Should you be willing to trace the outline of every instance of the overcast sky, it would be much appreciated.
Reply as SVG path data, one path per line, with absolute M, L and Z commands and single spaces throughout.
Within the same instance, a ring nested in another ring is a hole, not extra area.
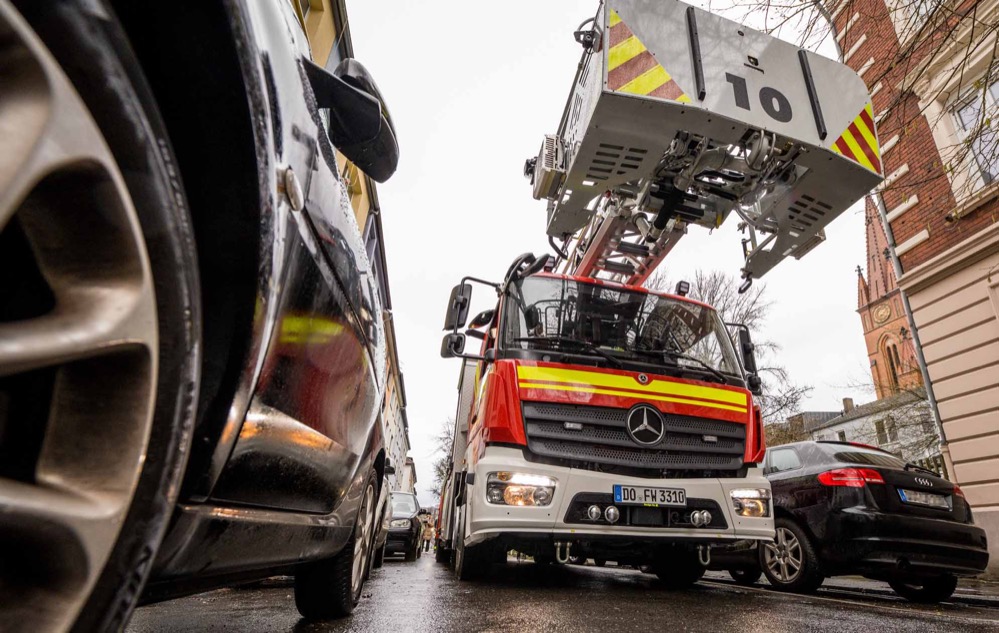
M 581 52 L 571 33 L 596 10 L 597 0 L 475 2 L 447 0 L 432 3 L 398 0 L 356 0 L 347 2 L 355 55 L 373 74 L 391 110 L 402 151 L 398 173 L 379 189 L 383 218 L 386 256 L 401 365 L 406 381 L 412 455 L 417 465 L 420 502 L 430 503 L 435 437 L 456 408 L 458 360 L 439 357 L 444 312 L 451 287 L 466 274 L 499 281 L 516 254 L 549 252 L 545 231 L 545 204 L 534 200 L 522 170 L 525 159 L 537 153 L 545 133 L 555 133 Z M 840 410 L 842 397 L 854 396 L 860 403 L 874 398 L 852 386 L 869 376 L 861 323 L 857 312 L 857 265 L 865 262 L 863 210 L 856 205 L 827 227 L 827 241 L 801 260 L 785 260 L 762 280 L 775 305 L 764 332 L 756 335 L 784 346 L 781 360 L 797 381 L 815 387 L 804 408 L 811 410 Z M 716 269 L 737 275 L 743 260 L 734 217 L 712 234 L 693 226 L 666 261 L 672 278 L 692 278 L 695 268 Z M 494 300 L 484 287 L 476 287 L 471 313 L 490 307 Z

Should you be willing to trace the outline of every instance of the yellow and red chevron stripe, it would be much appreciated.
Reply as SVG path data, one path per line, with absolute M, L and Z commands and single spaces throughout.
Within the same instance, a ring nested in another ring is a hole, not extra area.
M 876 135 L 873 121 L 871 104 L 867 105 L 842 134 L 833 145 L 833 150 L 846 157 L 879 174 L 883 173 L 879 146 Z
M 690 104 L 690 99 L 645 46 L 622 20 L 616 11 L 611 10 L 609 21 L 608 88 L 613 91 L 672 100 Z
M 746 392 L 664 380 L 654 380 L 642 386 L 633 376 L 581 370 L 560 369 L 555 367 L 518 365 L 517 370 L 519 388 L 563 391 L 622 397 L 703 407 L 739 413 L 748 413 L 749 401 Z

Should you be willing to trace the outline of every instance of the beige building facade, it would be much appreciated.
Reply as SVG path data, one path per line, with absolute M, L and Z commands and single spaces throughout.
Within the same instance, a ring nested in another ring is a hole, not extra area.
M 999 0 L 936 0 L 928 2 L 904 2 L 900 0 L 828 0 L 824 3 L 843 60 L 859 73 L 871 90 L 886 181 L 867 201 L 868 211 L 875 210 L 887 237 L 887 256 L 897 274 L 897 285 L 910 305 L 907 314 L 925 360 L 929 393 L 935 401 L 944 434 L 946 469 L 971 502 L 977 523 L 986 529 L 992 550 L 989 572 L 999 577 L 999 233 L 999 64 L 996 57 L 996 31 L 985 26 L 999 23 Z

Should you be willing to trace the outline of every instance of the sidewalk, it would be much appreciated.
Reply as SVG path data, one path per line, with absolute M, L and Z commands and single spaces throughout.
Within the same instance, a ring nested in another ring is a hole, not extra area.
M 995 608 L 999 608 L 999 582 L 973 578 L 971 579 L 961 579 L 952 599 L 964 603 Z M 884 582 L 872 580 L 858 576 L 839 576 L 826 579 L 820 590 L 835 591 L 848 591 L 872 595 L 895 596 L 893 590 Z M 706 577 L 714 580 L 731 581 L 731 577 L 725 572 L 707 572 Z M 757 584 L 767 586 L 766 580 L 764 576 Z

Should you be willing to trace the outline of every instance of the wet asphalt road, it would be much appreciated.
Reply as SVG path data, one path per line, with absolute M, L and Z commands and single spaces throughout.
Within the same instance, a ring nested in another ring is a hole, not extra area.
M 431 554 L 412 564 L 389 559 L 381 570 L 374 570 L 352 619 L 328 623 L 306 623 L 296 613 L 291 582 L 269 581 L 265 587 L 226 589 L 139 608 L 126 631 L 130 633 L 165 633 L 174 631 L 303 632 L 517 631 L 583 632 L 736 631 L 740 633 L 818 631 L 885 633 L 896 631 L 999 631 L 999 600 L 969 598 L 934 606 L 912 605 L 882 590 L 882 584 L 833 580 L 818 595 L 806 597 L 777 593 L 763 584 L 750 588 L 737 587 L 721 574 L 711 574 L 693 588 L 683 591 L 666 591 L 655 577 L 626 569 L 567 566 L 540 567 L 528 562 L 493 566 L 490 580 L 460 584 L 445 566 L 435 563 Z

